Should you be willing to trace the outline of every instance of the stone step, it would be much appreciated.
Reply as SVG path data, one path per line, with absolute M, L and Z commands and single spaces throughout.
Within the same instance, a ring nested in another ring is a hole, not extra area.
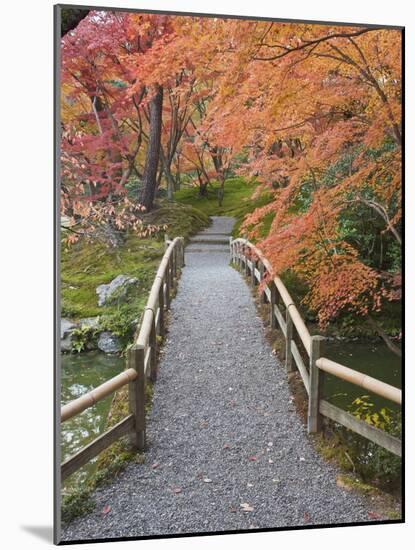
M 197 234 L 200 235 L 206 235 L 219 236 L 228 237 L 232 236 L 228 233 L 224 232 L 217 232 L 211 231 L 208 229 L 206 229 Z
M 196 242 L 188 245 L 185 249 L 185 253 L 194 252 L 224 252 L 229 254 L 229 246 L 225 246 L 221 244 L 209 242 L 210 243 L 202 243 Z
M 204 249 L 198 248 L 194 248 L 196 249 L 186 249 L 186 253 L 188 254 L 199 253 L 219 253 L 228 254 L 230 250 L 226 249 L 221 249 L 215 248 L 217 249 L 211 248 L 202 248 Z
M 200 234 L 193 237 L 190 240 L 191 244 L 192 243 L 218 244 L 229 245 L 229 238 L 220 238 L 219 236 L 211 235 L 200 235 Z

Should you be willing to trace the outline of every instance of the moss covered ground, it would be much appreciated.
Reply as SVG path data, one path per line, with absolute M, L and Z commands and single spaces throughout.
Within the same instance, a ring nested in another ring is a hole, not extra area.
M 234 237 L 239 235 L 241 225 L 246 214 L 253 212 L 256 208 L 268 204 L 272 199 L 272 194 L 268 192 L 264 191 L 254 198 L 253 195 L 257 188 L 258 184 L 254 179 L 249 180 L 241 177 L 233 177 L 226 180 L 223 201 L 221 206 L 219 206 L 217 195 L 219 185 L 214 183 L 208 189 L 207 197 L 198 195 L 198 188 L 193 186 L 176 191 L 174 197 L 176 201 L 182 204 L 194 207 L 209 216 L 231 216 L 236 218 L 236 222 L 233 230 Z M 272 218 L 266 221 L 262 230 L 265 234 L 269 228 Z
M 141 238 L 135 234 L 128 234 L 122 245 L 116 248 L 108 247 L 104 242 L 94 241 L 81 241 L 69 247 L 63 246 L 61 252 L 61 316 L 75 320 L 90 317 L 100 316 L 100 329 L 109 330 L 119 337 L 124 347 L 130 342 L 151 288 L 154 276 L 164 251 L 164 234 L 168 233 L 169 237 L 182 236 L 187 239 L 209 223 L 208 216 L 190 206 L 163 202 L 148 216 L 145 222 L 167 227 L 152 238 Z M 107 284 L 119 274 L 124 274 L 138 279 L 138 284 L 129 286 L 127 296 L 100 307 L 97 302 L 96 287 L 101 284 Z M 83 351 L 81 345 L 79 351 Z

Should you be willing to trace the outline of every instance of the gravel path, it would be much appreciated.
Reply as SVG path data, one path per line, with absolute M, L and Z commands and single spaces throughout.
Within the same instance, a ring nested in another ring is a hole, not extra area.
M 229 266 L 228 247 L 217 245 L 215 250 L 207 243 L 205 252 L 198 251 L 204 246 L 190 245 L 177 295 L 172 303 L 170 329 L 162 356 L 147 433 L 149 447 L 143 465 L 131 464 L 110 484 L 95 492 L 96 512 L 77 519 L 63 529 L 63 540 L 73 540 L 265 528 L 368 521 L 368 510 L 359 498 L 336 485 L 336 470 L 315 453 L 292 402 L 284 370 L 272 354 L 248 287 L 238 272 Z M 208 233 L 230 233 L 233 223 L 232 218 L 214 218 Z M 101 513 L 105 506 L 111 507 L 107 514 Z

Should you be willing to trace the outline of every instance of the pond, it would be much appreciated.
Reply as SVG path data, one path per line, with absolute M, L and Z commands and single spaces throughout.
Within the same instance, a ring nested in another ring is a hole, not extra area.
M 382 341 L 375 342 L 365 341 L 336 341 L 325 343 L 322 354 L 332 360 L 396 387 L 402 388 L 402 373 L 401 358 L 391 352 Z M 374 403 L 374 408 L 378 409 L 385 407 L 397 411 L 400 407 L 390 401 L 370 393 L 366 390 L 348 382 L 343 381 L 336 377 L 329 375 L 324 375 L 323 393 L 326 399 L 345 410 L 357 396 L 370 395 L 370 401 Z
M 328 358 L 397 387 L 401 388 L 401 359 L 390 352 L 382 342 L 336 342 L 326 342 L 323 353 Z M 61 395 L 62 405 L 78 397 L 119 373 L 125 368 L 125 359 L 116 355 L 108 355 L 96 352 L 80 354 L 63 354 L 61 362 Z M 76 452 L 104 431 L 107 417 L 111 405 L 112 395 L 83 412 L 62 424 L 61 443 L 62 461 Z M 346 410 L 355 398 L 364 395 L 369 395 L 376 408 L 386 407 L 397 410 L 398 406 L 382 398 L 373 395 L 361 388 L 332 376 L 325 375 L 323 390 L 324 398 Z M 65 488 L 84 480 L 94 472 L 94 460 L 67 479 Z
M 63 405 L 86 393 L 122 371 L 125 367 L 125 359 L 117 355 L 108 355 L 96 352 L 78 354 L 61 354 L 61 404 Z M 61 429 L 61 457 L 62 461 L 68 458 L 104 431 L 113 396 L 111 395 L 82 413 L 63 423 Z M 78 474 L 69 477 L 65 485 L 70 484 L 74 479 L 78 482 L 90 475 L 94 468 L 94 463 L 92 462 L 80 470 Z

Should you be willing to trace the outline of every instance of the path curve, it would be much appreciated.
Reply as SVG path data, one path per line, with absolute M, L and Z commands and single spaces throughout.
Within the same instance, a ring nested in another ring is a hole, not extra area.
M 272 354 L 248 287 L 239 273 L 229 266 L 228 248 L 225 244 L 195 242 L 187 248 L 186 263 L 172 307 L 168 337 L 162 355 L 147 432 L 149 448 L 143 465 L 131 463 L 113 482 L 95 492 L 96 511 L 75 520 L 63 529 L 63 540 L 73 540 L 203 532 L 210 532 L 368 521 L 368 510 L 360 498 L 336 485 L 336 469 L 324 461 L 314 450 L 292 401 L 284 370 Z M 216 218 L 204 235 L 230 233 L 234 222 L 232 218 Z M 107 514 L 101 513 L 105 506 L 111 507 Z

